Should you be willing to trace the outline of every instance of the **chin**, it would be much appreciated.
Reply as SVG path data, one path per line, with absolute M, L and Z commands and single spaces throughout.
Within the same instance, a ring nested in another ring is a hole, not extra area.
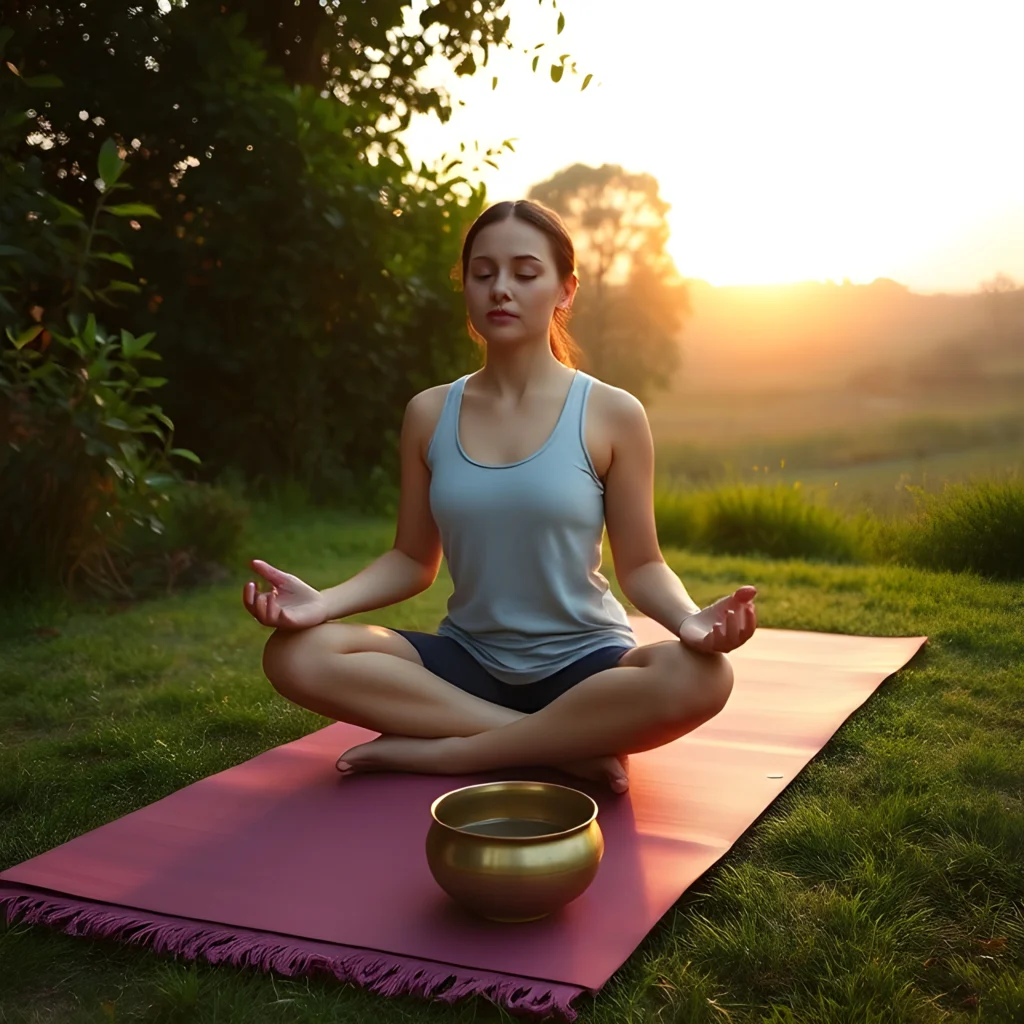
M 500 344 L 520 340 L 524 334 L 521 321 L 514 321 L 506 325 L 487 323 L 481 327 L 474 325 L 478 333 L 489 343 Z

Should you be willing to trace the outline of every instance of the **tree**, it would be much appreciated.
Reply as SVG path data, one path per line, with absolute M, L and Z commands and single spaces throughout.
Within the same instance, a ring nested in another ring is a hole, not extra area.
M 19 138 L 5 143 L 0 173 L 8 166 L 77 211 L 91 209 L 97 190 L 94 168 L 102 140 L 111 136 L 129 165 L 136 197 L 160 214 L 155 222 L 132 220 L 108 226 L 104 246 L 133 254 L 132 279 L 100 317 L 113 330 L 158 333 L 169 380 L 162 397 L 182 445 L 201 454 L 206 475 L 237 466 L 252 482 L 296 478 L 316 497 L 360 501 L 370 483 L 397 479 L 397 437 L 403 406 L 413 392 L 463 372 L 477 351 L 465 335 L 463 304 L 449 281 L 463 229 L 484 202 L 482 188 L 471 188 L 453 164 L 441 170 L 412 166 L 398 133 L 414 111 L 450 112 L 448 97 L 421 84 L 417 73 L 432 57 L 450 58 L 465 75 L 486 64 L 489 47 L 511 46 L 501 0 L 434 0 L 410 25 L 400 0 L 359 3 L 336 0 L 91 0 L 85 5 L 14 1 L 4 20 L 12 30 L 0 70 L 0 110 L 28 115 Z M 0 326 L 24 330 L 36 308 L 48 325 L 69 293 L 70 281 L 53 262 L 0 259 Z M 30 254 L 52 252 L 44 242 L 52 226 L 40 207 L 27 210 L 0 203 L 0 234 Z M 101 265 L 88 288 L 104 284 Z
M 1016 297 L 1018 289 L 1013 279 L 1000 271 L 992 279 L 982 282 L 981 287 L 982 294 L 986 297 L 989 309 L 993 336 L 998 340 L 1004 339 L 1012 322 L 1013 301 Z
M 652 391 L 667 389 L 682 360 L 677 334 L 690 307 L 687 292 L 665 248 L 670 233 L 665 218 L 669 206 L 660 198 L 658 183 L 652 175 L 627 173 L 621 166 L 607 164 L 597 168 L 577 163 L 530 189 L 529 197 L 555 210 L 564 220 L 575 242 L 580 287 L 573 308 L 572 332 L 584 352 L 588 370 L 609 383 L 627 389 L 643 401 Z

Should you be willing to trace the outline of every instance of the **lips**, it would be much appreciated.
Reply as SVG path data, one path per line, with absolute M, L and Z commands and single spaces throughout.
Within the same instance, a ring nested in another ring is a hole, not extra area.
M 518 318 L 517 316 L 506 311 L 502 310 L 492 310 L 487 313 L 488 318 L 499 322 L 510 321 Z

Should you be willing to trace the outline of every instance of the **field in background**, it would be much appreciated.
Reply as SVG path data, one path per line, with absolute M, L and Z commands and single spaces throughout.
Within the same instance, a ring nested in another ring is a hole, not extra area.
M 1019 384 L 886 396 L 827 389 L 730 393 L 689 390 L 682 384 L 671 393 L 654 396 L 646 404 L 656 447 L 656 474 L 659 487 L 684 489 L 712 485 L 731 478 L 749 482 L 800 482 L 802 488 L 830 491 L 830 504 L 849 511 L 864 507 L 895 515 L 913 509 L 913 498 L 904 485 L 919 485 L 931 492 L 941 492 L 945 482 L 967 481 L 971 475 L 998 476 L 1024 470 L 1024 390 Z

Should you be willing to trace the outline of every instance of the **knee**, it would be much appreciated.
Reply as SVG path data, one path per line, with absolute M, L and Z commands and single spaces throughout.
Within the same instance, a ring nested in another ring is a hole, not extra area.
M 297 630 L 275 630 L 268 639 L 262 655 L 262 668 L 267 678 L 278 692 L 287 697 L 291 695 L 301 683 L 308 670 L 318 638 L 314 634 L 315 627 L 309 629 Z
M 722 711 L 727 703 L 733 689 L 734 675 L 732 663 L 725 654 L 693 652 L 694 656 L 676 678 L 669 690 L 670 716 L 693 727 L 694 720 L 699 724 L 714 717 Z

